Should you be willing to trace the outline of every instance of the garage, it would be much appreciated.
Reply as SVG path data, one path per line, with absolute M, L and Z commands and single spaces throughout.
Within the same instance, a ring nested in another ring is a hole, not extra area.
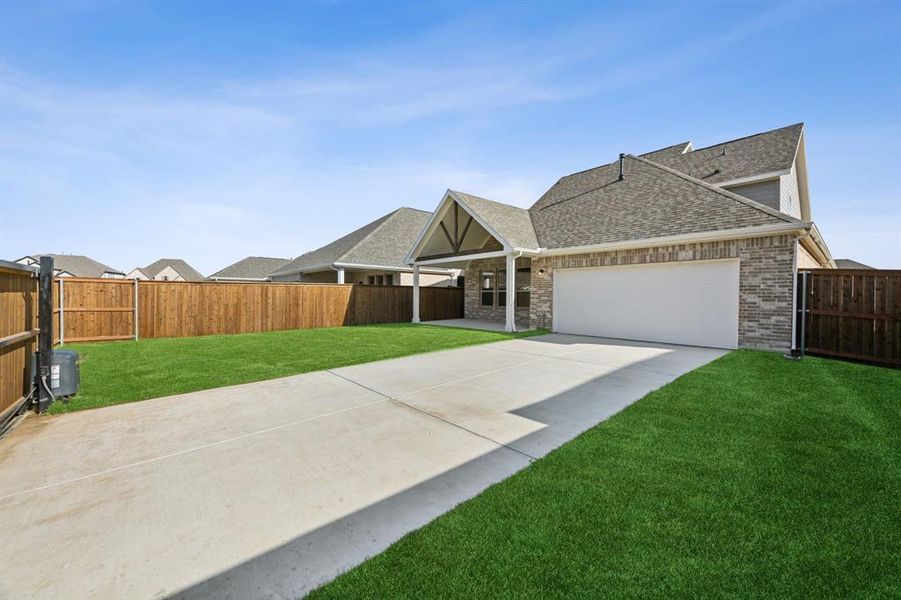
M 625 339 L 736 349 L 738 337 L 739 265 L 738 259 L 575 269 L 556 269 L 553 275 L 553 329 L 557 332 Z

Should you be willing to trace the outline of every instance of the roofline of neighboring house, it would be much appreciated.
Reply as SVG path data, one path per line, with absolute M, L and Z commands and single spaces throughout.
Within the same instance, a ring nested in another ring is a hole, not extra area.
M 25 265 L 18 262 L 4 260 L 0 259 L 0 268 L 2 268 L 32 273 L 36 273 L 38 269 L 35 266 Z
M 269 277 L 239 277 L 217 276 L 210 276 L 206 279 L 214 281 L 256 281 L 265 282 L 270 280 Z
M 412 272 L 412 267 L 362 264 L 354 263 L 335 262 L 331 263 L 296 269 L 289 271 L 278 271 L 273 273 L 272 276 L 283 276 L 333 270 L 337 268 L 349 269 L 372 270 L 380 270 L 402 272 Z M 451 275 L 452 269 L 433 268 L 426 270 L 420 269 L 420 272 L 436 274 L 444 274 Z

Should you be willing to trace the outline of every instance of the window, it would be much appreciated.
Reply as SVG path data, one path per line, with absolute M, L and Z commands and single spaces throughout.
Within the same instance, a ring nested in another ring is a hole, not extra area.
M 531 268 L 518 268 L 516 274 L 516 307 L 521 308 L 528 308 L 530 304 L 531 276 Z
M 494 306 L 495 274 L 493 270 L 480 271 L 481 306 Z
M 371 285 L 375 285 L 375 276 L 373 275 L 369 275 L 368 278 L 368 284 Z
M 497 302 L 497 306 L 502 307 L 506 306 L 506 270 L 499 270 L 498 275 L 498 285 Z
M 385 275 L 385 284 L 389 286 L 390 286 L 394 285 L 393 278 L 393 274 L 389 274 Z
M 376 277 L 377 285 L 384 285 L 384 275 L 377 275 Z

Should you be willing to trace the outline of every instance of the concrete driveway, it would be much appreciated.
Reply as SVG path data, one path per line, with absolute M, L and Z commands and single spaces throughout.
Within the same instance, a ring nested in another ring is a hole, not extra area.
M 678 376 L 723 355 L 724 351 L 555 334 L 408 357 L 58 416 L 28 418 L 0 443 L 0 598 L 295 598 L 383 549 L 405 533 L 424 524 Z

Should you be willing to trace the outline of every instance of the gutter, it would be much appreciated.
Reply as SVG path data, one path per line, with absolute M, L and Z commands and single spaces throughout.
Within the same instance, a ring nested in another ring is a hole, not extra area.
M 692 243 L 763 237 L 782 233 L 807 232 L 812 227 L 812 223 L 796 222 L 785 222 L 776 224 L 734 229 L 692 233 L 633 240 L 628 240 L 588 245 L 548 249 L 540 249 L 540 256 L 555 256 L 573 254 L 653 247 L 687 243 Z

